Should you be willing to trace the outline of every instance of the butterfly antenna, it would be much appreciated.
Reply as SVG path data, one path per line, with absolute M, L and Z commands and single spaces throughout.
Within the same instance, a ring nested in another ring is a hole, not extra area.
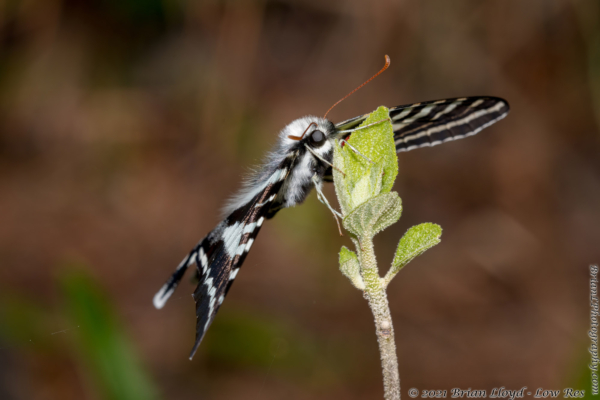
M 371 81 L 387 69 L 390 65 L 391 61 L 388 55 L 385 55 L 385 64 L 383 68 L 378 72 L 362 84 L 356 88 L 344 97 L 338 101 L 332 106 L 330 108 L 325 114 L 323 118 L 326 118 L 330 111 L 336 106 L 351 95 Z
M 289 135 L 287 136 L 288 138 L 293 140 L 300 141 L 305 135 L 309 128 L 313 125 L 316 127 L 318 125 L 314 122 L 311 122 L 305 130 L 303 134 L 300 136 Z

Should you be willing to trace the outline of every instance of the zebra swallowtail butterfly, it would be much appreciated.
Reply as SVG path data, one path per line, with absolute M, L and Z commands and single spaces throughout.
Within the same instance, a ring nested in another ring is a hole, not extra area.
M 272 218 L 280 209 L 294 206 L 303 202 L 314 187 L 322 198 L 321 187 L 323 182 L 332 181 L 331 172 L 334 146 L 345 139 L 367 118 L 368 113 L 336 124 L 325 118 L 332 108 L 389 67 L 389 59 L 386 55 L 386 65 L 382 70 L 331 107 L 324 117 L 308 116 L 293 121 L 280 132 L 278 144 L 265 163 L 244 184 L 238 194 L 229 201 L 224 210 L 227 217 L 191 250 L 153 299 L 154 306 L 158 309 L 162 308 L 177 286 L 189 266 L 196 264 L 196 272 L 199 282 L 193 295 L 196 305 L 197 322 L 195 343 L 190 355 L 191 360 L 226 296 L 265 220 Z M 505 100 L 493 97 L 466 97 L 418 103 L 390 108 L 389 115 L 393 128 L 397 152 L 409 151 L 417 148 L 432 146 L 473 135 L 505 117 L 509 111 L 509 105 Z

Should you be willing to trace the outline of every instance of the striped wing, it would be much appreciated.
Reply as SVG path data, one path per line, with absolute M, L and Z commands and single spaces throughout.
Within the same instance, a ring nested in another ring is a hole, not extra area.
M 256 194 L 249 202 L 235 210 L 201 241 L 196 246 L 178 266 L 174 273 L 154 297 L 154 304 L 156 308 L 162 308 L 182 278 L 188 266 L 196 263 L 199 280 L 198 285 L 193 295 L 196 305 L 197 326 L 195 343 L 190 355 L 191 360 L 231 286 L 253 243 L 265 219 L 270 218 L 277 207 L 276 201 L 277 195 L 289 172 L 289 168 L 280 168 L 268 179 L 262 191 Z
M 421 147 L 434 146 L 449 141 L 473 135 L 503 118 L 509 113 L 509 105 L 505 100 L 494 97 L 468 97 L 425 102 L 390 108 L 389 113 L 393 126 L 397 152 L 407 151 Z M 337 130 L 346 130 L 356 128 L 367 118 L 367 114 L 343 122 L 336 125 Z

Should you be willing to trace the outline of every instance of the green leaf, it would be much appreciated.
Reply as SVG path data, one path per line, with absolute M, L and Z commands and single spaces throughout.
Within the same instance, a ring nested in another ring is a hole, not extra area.
M 400 240 L 390 269 L 384 279 L 388 283 L 402 268 L 416 257 L 422 254 L 430 248 L 441 242 L 440 238 L 442 233 L 442 229 L 439 225 L 431 223 L 425 223 L 411 227 Z
M 353 210 L 370 198 L 380 194 L 390 192 L 398 172 L 398 166 L 392 125 L 389 119 L 389 110 L 384 107 L 378 107 L 359 127 L 375 123 L 373 126 L 353 132 L 348 140 L 349 146 L 336 146 L 334 150 L 334 166 L 344 172 L 344 176 L 334 168 L 334 178 L 337 196 L 341 206 L 343 215 L 347 215 Z M 355 148 L 360 154 L 356 153 L 351 147 Z
M 382 181 L 384 168 L 383 164 L 376 164 L 368 170 L 364 172 L 366 173 L 356 184 L 350 194 L 353 209 L 362 204 L 372 197 L 377 195 L 381 192 L 382 186 Z
M 401 200 L 396 192 L 390 192 L 381 194 L 368 200 L 359 206 L 343 219 L 344 228 L 357 237 L 372 237 L 379 232 L 396 222 L 400 218 L 402 211 Z
M 346 276 L 357 289 L 361 290 L 365 290 L 365 284 L 361 275 L 360 274 L 359 262 L 356 254 L 344 246 L 340 249 L 339 258 L 340 269 L 342 273 Z

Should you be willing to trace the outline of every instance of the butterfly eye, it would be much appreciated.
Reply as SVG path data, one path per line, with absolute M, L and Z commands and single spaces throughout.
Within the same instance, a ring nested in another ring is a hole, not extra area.
M 320 147 L 324 144 L 326 140 L 325 136 L 323 132 L 319 130 L 316 130 L 311 133 L 311 135 L 309 139 L 309 144 L 313 147 Z

